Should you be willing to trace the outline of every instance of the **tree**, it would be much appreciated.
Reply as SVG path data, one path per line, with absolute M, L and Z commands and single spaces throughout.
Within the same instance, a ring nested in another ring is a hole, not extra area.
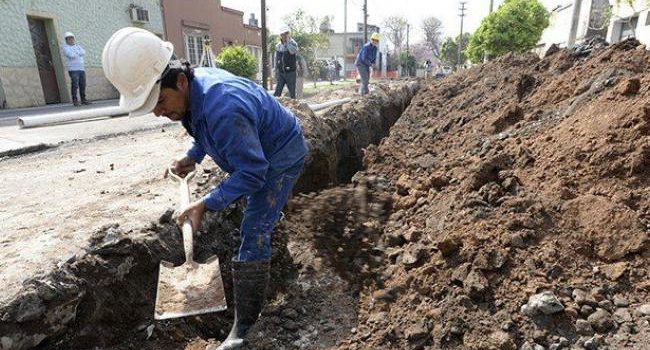
M 395 52 L 401 52 L 402 47 L 405 45 L 405 41 L 408 22 L 404 17 L 398 16 L 391 16 L 386 18 L 383 24 L 385 31 L 387 39 L 393 44 Z
M 523 52 L 528 51 L 535 47 L 541 37 L 543 31 L 549 24 L 549 13 L 539 0 L 507 0 L 495 11 L 486 17 L 473 35 L 467 48 L 466 53 L 470 60 L 475 63 L 482 62 L 485 54 L 491 57 L 497 57 L 509 52 Z
M 257 72 L 257 62 L 255 56 L 242 46 L 228 46 L 223 48 L 217 57 L 216 60 L 219 67 L 236 75 L 251 79 L 254 79 Z
M 408 75 L 406 76 L 411 76 L 415 75 L 416 65 L 416 61 L 415 57 L 405 50 L 404 52 L 401 52 L 400 56 L 400 60 L 403 74 Z
M 412 56 L 414 56 L 415 60 L 419 62 L 423 62 L 426 60 L 431 60 L 435 56 L 429 44 L 422 42 L 423 43 L 418 43 L 411 45 L 409 51 Z
M 440 57 L 439 57 L 444 64 L 454 67 L 454 69 L 457 69 L 459 65 L 458 58 L 458 42 L 460 38 L 459 34 L 456 38 L 447 37 L 441 46 Z M 466 48 L 470 41 L 471 35 L 468 33 L 463 33 L 462 46 Z M 461 53 L 461 65 L 465 63 L 467 59 L 466 54 L 464 49 Z
M 430 47 L 435 57 L 439 57 L 440 52 L 440 48 L 442 36 L 442 22 L 435 17 L 429 17 L 424 19 L 422 25 L 422 29 L 425 35 L 425 41 Z

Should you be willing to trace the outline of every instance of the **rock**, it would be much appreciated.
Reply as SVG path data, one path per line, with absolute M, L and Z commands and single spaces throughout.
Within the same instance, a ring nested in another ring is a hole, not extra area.
M 628 309 L 626 308 L 619 308 L 613 313 L 613 317 L 616 322 L 620 324 L 626 322 L 631 322 L 632 320 L 632 316 Z
M 619 295 L 615 295 L 613 299 L 614 303 L 615 306 L 620 307 L 625 307 L 629 306 L 629 301 L 625 298 Z
M 634 94 L 638 93 L 639 90 L 641 86 L 640 80 L 637 78 L 631 78 L 621 82 L 617 87 L 616 90 L 619 94 L 626 96 L 634 95 Z
M 504 250 L 497 249 L 499 250 L 491 250 L 488 252 L 479 252 L 476 257 L 474 261 L 474 265 L 478 268 L 483 270 L 492 271 L 500 269 L 505 263 L 507 258 L 507 252 Z
M 482 300 L 489 288 L 489 284 L 487 279 L 480 270 L 474 270 L 469 273 L 465 279 L 464 284 L 464 289 L 467 294 L 473 299 Z
M 415 342 L 423 340 L 430 337 L 429 330 L 425 321 L 422 321 L 410 326 L 406 329 L 404 333 L 406 337 L 409 342 Z
M 415 161 L 421 168 L 426 169 L 432 168 L 435 164 L 435 157 L 431 154 L 425 154 L 415 159 Z
M 295 309 L 291 308 L 286 308 L 282 310 L 282 313 L 283 317 L 295 320 L 299 315 L 297 311 Z
M 594 297 L 590 294 L 580 289 L 574 289 L 572 293 L 573 300 L 579 305 L 581 306 L 582 305 L 587 304 L 591 306 L 596 306 L 597 302 Z
M 492 347 L 496 349 L 503 350 L 516 350 L 517 348 L 515 343 L 510 334 L 506 332 L 502 331 L 495 331 L 490 336 L 490 342 Z
M 626 262 L 619 262 L 617 263 L 605 265 L 600 267 L 600 270 L 606 277 L 612 281 L 616 281 L 617 280 L 624 276 L 628 269 Z
M 300 329 L 301 328 L 299 324 L 291 320 L 288 320 L 282 324 L 282 327 L 287 330 L 292 331 L 296 331 Z
M 650 304 L 646 304 L 639 306 L 636 310 L 636 311 L 639 315 L 646 316 L 650 316 Z
M 158 222 L 160 224 L 169 224 L 173 222 L 172 218 L 175 211 L 173 208 L 169 208 L 159 217 Z
M 578 319 L 575 324 L 576 332 L 577 333 L 581 335 L 591 335 L 594 333 L 593 329 L 588 321 L 583 319 Z
M 451 278 L 452 282 L 457 282 L 464 283 L 465 280 L 471 269 L 471 264 L 469 263 L 464 263 L 459 266 L 453 270 Z
M 415 267 L 418 263 L 426 254 L 424 247 L 421 245 L 417 245 L 408 248 L 402 255 L 401 259 L 401 263 L 408 269 Z
M 409 229 L 405 231 L 403 235 L 404 239 L 408 242 L 413 242 L 417 241 L 422 237 L 423 233 L 422 231 L 416 228 L 409 228 Z
M 438 242 L 438 248 L 443 256 L 444 257 L 450 257 L 456 254 L 461 247 L 462 247 L 462 243 L 458 237 L 448 237 Z
M 594 313 L 589 316 L 587 320 L 588 320 L 592 327 L 594 329 L 599 332 L 604 333 L 608 332 L 614 325 L 611 314 L 607 311 L 603 309 L 598 308 Z
M 524 314 L 530 317 L 533 317 L 541 313 L 547 315 L 553 314 L 564 310 L 564 307 L 554 294 L 550 291 L 544 291 L 544 292 L 530 296 L 527 304 L 523 305 L 520 310 Z
M 614 306 L 612 302 L 609 300 L 603 300 L 598 303 L 599 307 L 608 311 L 611 312 L 614 310 Z
M 520 233 L 513 233 L 510 237 L 510 245 L 516 248 L 525 248 L 526 246 L 526 244 L 523 237 Z
M 586 317 L 593 313 L 594 312 L 594 308 L 588 305 L 583 305 L 580 309 L 580 314 L 585 317 Z

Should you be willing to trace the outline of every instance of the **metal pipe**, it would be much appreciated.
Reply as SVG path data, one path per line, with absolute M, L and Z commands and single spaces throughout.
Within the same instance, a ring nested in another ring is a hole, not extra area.
M 114 107 L 109 107 L 95 108 L 84 110 L 69 112 L 65 112 L 45 114 L 17 118 L 17 121 L 19 128 L 28 128 L 52 124 L 67 122 L 76 121 L 101 117 L 111 117 L 121 115 L 126 115 L 129 113 L 122 108 L 113 106 Z

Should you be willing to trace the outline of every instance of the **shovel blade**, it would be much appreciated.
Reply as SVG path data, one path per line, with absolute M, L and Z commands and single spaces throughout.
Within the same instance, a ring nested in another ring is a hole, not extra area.
M 182 265 L 175 267 L 168 263 L 163 261 L 160 265 L 154 319 L 159 320 L 168 319 L 221 311 L 227 308 L 224 289 L 218 259 L 210 258 L 206 264 L 190 264 L 186 262 Z

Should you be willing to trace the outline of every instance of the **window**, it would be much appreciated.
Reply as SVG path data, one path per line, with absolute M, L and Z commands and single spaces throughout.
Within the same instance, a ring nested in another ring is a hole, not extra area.
M 638 20 L 638 16 L 637 16 L 626 19 L 620 20 L 621 28 L 619 40 L 619 41 L 624 40 L 628 38 L 635 37 L 635 32 Z
M 203 52 L 204 39 L 207 35 L 207 32 L 199 30 L 186 30 L 184 33 L 185 48 L 186 54 L 186 58 L 190 63 L 191 65 L 195 66 L 199 65 Z

